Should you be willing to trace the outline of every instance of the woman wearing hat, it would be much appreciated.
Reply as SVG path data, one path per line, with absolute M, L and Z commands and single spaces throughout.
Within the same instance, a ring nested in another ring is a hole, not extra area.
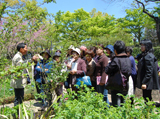
M 153 43 L 149 40 L 146 39 L 142 40 L 140 44 L 141 44 L 142 58 L 139 60 L 138 64 L 138 68 L 137 83 L 137 87 L 141 89 L 142 89 L 143 93 L 143 98 L 146 100 L 144 101 L 148 101 L 147 99 L 148 97 L 151 102 L 152 99 L 152 95 L 151 97 L 152 90 L 159 90 L 159 83 L 157 69 L 157 60 L 153 53 L 152 44 Z
M 76 79 L 85 75 L 83 74 L 86 73 L 87 69 L 86 70 L 86 65 L 85 61 L 80 58 L 80 49 L 79 48 L 75 48 L 73 49 L 72 50 L 72 55 L 74 60 L 71 64 L 71 72 L 70 70 L 71 78 L 71 82 L 72 90 L 78 91 L 77 90 L 75 86 L 74 86 L 76 83 Z
M 114 47 L 112 45 L 108 45 L 104 48 L 109 56 L 110 60 L 112 60 L 112 59 L 115 55 L 114 51 Z
M 57 96 L 58 98 L 58 96 L 62 95 L 63 98 L 63 83 L 65 82 L 56 82 L 58 83 L 56 87 L 55 92 Z M 62 64 L 61 60 L 60 62 L 61 53 L 60 52 L 56 52 L 53 57 L 53 64 L 54 62 L 53 67 L 54 69 L 55 63 L 59 65 L 61 63 Z M 60 66 L 62 66 L 61 72 L 66 72 L 67 70 L 66 64 L 64 63 L 65 64 Z M 59 102 L 60 102 L 60 98 L 56 101 Z M 49 105 L 51 105 L 50 103 Z M 52 95 L 51 94 L 51 96 L 52 96 Z
M 40 93 L 44 94 L 44 85 L 42 85 L 46 83 L 46 78 L 48 73 L 50 73 L 50 70 L 52 67 L 53 62 L 49 60 L 51 56 L 49 50 L 45 50 L 45 51 L 41 53 L 41 54 L 43 58 L 43 60 L 41 60 L 41 61 L 37 63 L 37 65 L 35 69 L 37 72 L 36 79 L 36 83 L 38 83 L 40 89 Z M 46 99 L 42 99 L 43 106 L 42 107 L 40 110 L 44 110 L 44 109 L 47 105 L 46 101 L 44 100 Z

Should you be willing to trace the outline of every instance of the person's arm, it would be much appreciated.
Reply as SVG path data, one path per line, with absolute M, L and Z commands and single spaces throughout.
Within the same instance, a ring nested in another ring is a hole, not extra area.
M 36 67 L 35 68 L 36 71 L 41 72 L 42 72 L 42 69 L 40 67 L 40 63 L 38 62 Z
M 116 62 L 114 58 L 106 67 L 105 69 L 105 73 L 109 75 L 110 74 L 112 74 L 118 71 L 119 70 Z
M 81 70 L 77 70 L 76 74 L 79 75 L 83 75 L 85 72 L 85 75 L 87 71 L 86 66 L 86 64 L 84 60 L 83 60 L 80 65 L 81 65 Z M 84 72 L 84 73 L 83 74 L 83 72 Z
M 106 76 L 105 69 L 108 64 L 108 58 L 106 56 L 102 61 L 102 67 L 101 71 L 102 69 L 102 74 L 101 79 L 102 77 L 100 84 L 101 86 L 101 84 L 104 85 L 106 81 Z
M 48 67 L 45 69 L 45 73 L 50 73 L 52 68 L 53 68 L 53 62 L 52 61 L 48 63 Z

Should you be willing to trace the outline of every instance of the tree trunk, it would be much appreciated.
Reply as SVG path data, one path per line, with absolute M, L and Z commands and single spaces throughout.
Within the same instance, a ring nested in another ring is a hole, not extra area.
M 156 27 L 157 35 L 159 43 L 160 43 L 160 18 L 157 18 L 156 23 Z

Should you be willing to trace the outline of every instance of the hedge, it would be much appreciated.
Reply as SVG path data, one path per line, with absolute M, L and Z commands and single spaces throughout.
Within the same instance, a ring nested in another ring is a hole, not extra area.
M 160 47 L 156 47 L 152 48 L 154 49 L 154 54 L 159 61 L 160 61 Z M 141 53 L 141 49 L 138 47 L 134 47 L 133 49 L 133 53 L 132 54 L 134 57 L 138 55 L 136 54 L 140 54 Z

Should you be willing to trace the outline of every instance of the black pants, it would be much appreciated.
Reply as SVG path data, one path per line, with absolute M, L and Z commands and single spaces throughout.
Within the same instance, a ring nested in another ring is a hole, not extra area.
M 63 98 L 63 85 L 58 85 L 56 89 L 55 90 L 57 97 L 61 95 L 62 95 Z M 59 102 L 60 102 L 60 98 L 56 101 Z
M 70 86 L 69 86 L 71 83 L 71 79 L 70 81 L 71 77 L 71 74 L 69 74 L 66 81 L 65 80 L 64 85 L 66 89 L 70 88 Z
M 153 100 L 152 99 L 152 94 L 151 96 L 152 90 L 143 90 L 143 97 L 146 102 L 148 102 L 147 98 L 149 98 L 149 101 Z
M 97 91 L 97 88 L 96 90 L 97 86 L 96 81 L 91 81 L 92 85 L 90 88 L 94 87 L 94 90 Z
M 15 97 L 14 106 L 15 106 L 22 103 L 22 102 L 24 98 L 24 88 L 19 88 L 21 89 L 14 89 Z

